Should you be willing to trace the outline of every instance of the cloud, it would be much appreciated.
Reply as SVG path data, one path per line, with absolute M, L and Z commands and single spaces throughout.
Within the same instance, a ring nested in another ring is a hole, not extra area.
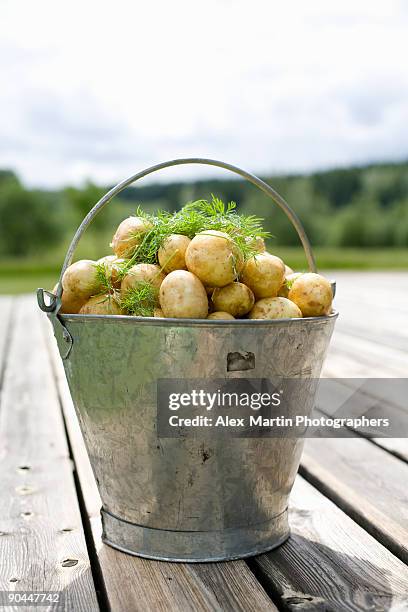
M 114 182 L 149 164 L 180 156 L 208 156 L 223 159 L 257 172 L 310 170 L 335 165 L 408 156 L 407 113 L 408 76 L 405 69 L 407 12 L 404 2 L 345 1 L 336 5 L 319 0 L 312 3 L 233 0 L 210 0 L 200 4 L 179 0 L 138 5 L 130 0 L 118 0 L 114 5 L 92 0 L 85 3 L 74 0 L 67 6 L 46 0 L 24 4 L 24 21 L 19 3 L 5 0 L 0 28 L 0 68 L 4 82 L 0 104 L 0 167 L 14 167 L 29 184 L 56 186 L 69 182 L 79 183 L 88 177 L 104 183 Z M 181 168 L 163 173 L 163 178 L 202 175 L 212 171 Z

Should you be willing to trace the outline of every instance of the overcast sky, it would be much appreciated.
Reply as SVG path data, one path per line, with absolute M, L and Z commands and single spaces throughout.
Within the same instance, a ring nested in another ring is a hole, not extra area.
M 255 172 L 301 171 L 369 161 L 408 158 L 408 2 L 404 0 L 344 0 L 335 3 L 324 0 L 213 0 L 197 1 L 73 0 L 63 3 L 52 0 L 3 0 L 0 5 L 0 166 L 15 169 L 27 184 L 50 187 L 92 179 L 107 185 L 153 163 L 180 156 L 208 156 L 235 163 Z M 165 171 L 160 178 L 193 177 L 204 173 L 195 167 Z

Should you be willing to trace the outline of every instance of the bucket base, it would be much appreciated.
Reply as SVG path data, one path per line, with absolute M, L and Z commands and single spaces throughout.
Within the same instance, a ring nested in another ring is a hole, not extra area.
M 102 508 L 101 510 L 103 529 L 102 539 L 104 543 L 125 553 L 150 559 L 175 562 L 210 562 L 231 560 L 254 556 L 273 549 L 282 544 L 289 536 L 288 515 L 287 510 L 265 523 L 239 528 L 226 529 L 221 531 L 176 531 L 157 529 L 134 524 L 115 516 Z

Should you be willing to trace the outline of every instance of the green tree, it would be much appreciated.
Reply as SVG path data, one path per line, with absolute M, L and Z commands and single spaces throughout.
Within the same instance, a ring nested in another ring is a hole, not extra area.
M 75 223 L 78 225 L 92 208 L 106 192 L 106 189 L 97 186 L 91 182 L 87 182 L 84 186 L 79 188 L 75 187 L 68 187 L 63 190 L 63 205 L 67 206 L 70 211 L 73 215 Z M 104 208 L 104 211 L 101 211 L 94 220 L 92 224 L 93 228 L 97 231 L 102 231 L 108 226 L 109 216 Z
M 18 256 L 30 254 L 37 250 L 44 249 L 48 246 L 56 244 L 61 235 L 61 228 L 54 210 L 47 200 L 43 198 L 39 192 L 26 190 L 13 175 L 9 180 L 2 181 L 0 192 L 0 251 L 3 255 Z
M 377 247 L 392 246 L 394 241 L 393 234 L 393 221 L 390 213 L 380 207 L 379 203 L 367 198 L 362 198 L 354 201 L 348 206 L 339 211 L 332 219 L 328 243 L 334 246 L 347 247 Z
M 360 169 L 356 168 L 338 169 L 325 172 L 317 173 L 311 176 L 312 185 L 316 193 L 327 199 L 334 207 L 338 208 L 350 203 L 362 190 L 362 173 Z

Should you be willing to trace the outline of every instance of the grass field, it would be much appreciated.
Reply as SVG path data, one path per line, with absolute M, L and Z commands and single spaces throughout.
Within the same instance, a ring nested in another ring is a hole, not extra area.
M 380 270 L 408 270 L 408 249 L 350 249 L 316 248 L 314 252 L 319 269 Z M 39 287 L 52 289 L 57 281 L 63 257 L 59 255 L 54 257 L 49 261 L 45 262 L 39 259 L 29 259 L 0 261 L 0 294 L 16 294 L 33 292 Z M 296 247 L 274 247 L 271 251 L 282 258 L 289 265 L 296 270 L 303 270 L 307 268 L 303 251 Z M 97 253 L 87 251 L 77 254 L 81 257 L 98 257 Z

